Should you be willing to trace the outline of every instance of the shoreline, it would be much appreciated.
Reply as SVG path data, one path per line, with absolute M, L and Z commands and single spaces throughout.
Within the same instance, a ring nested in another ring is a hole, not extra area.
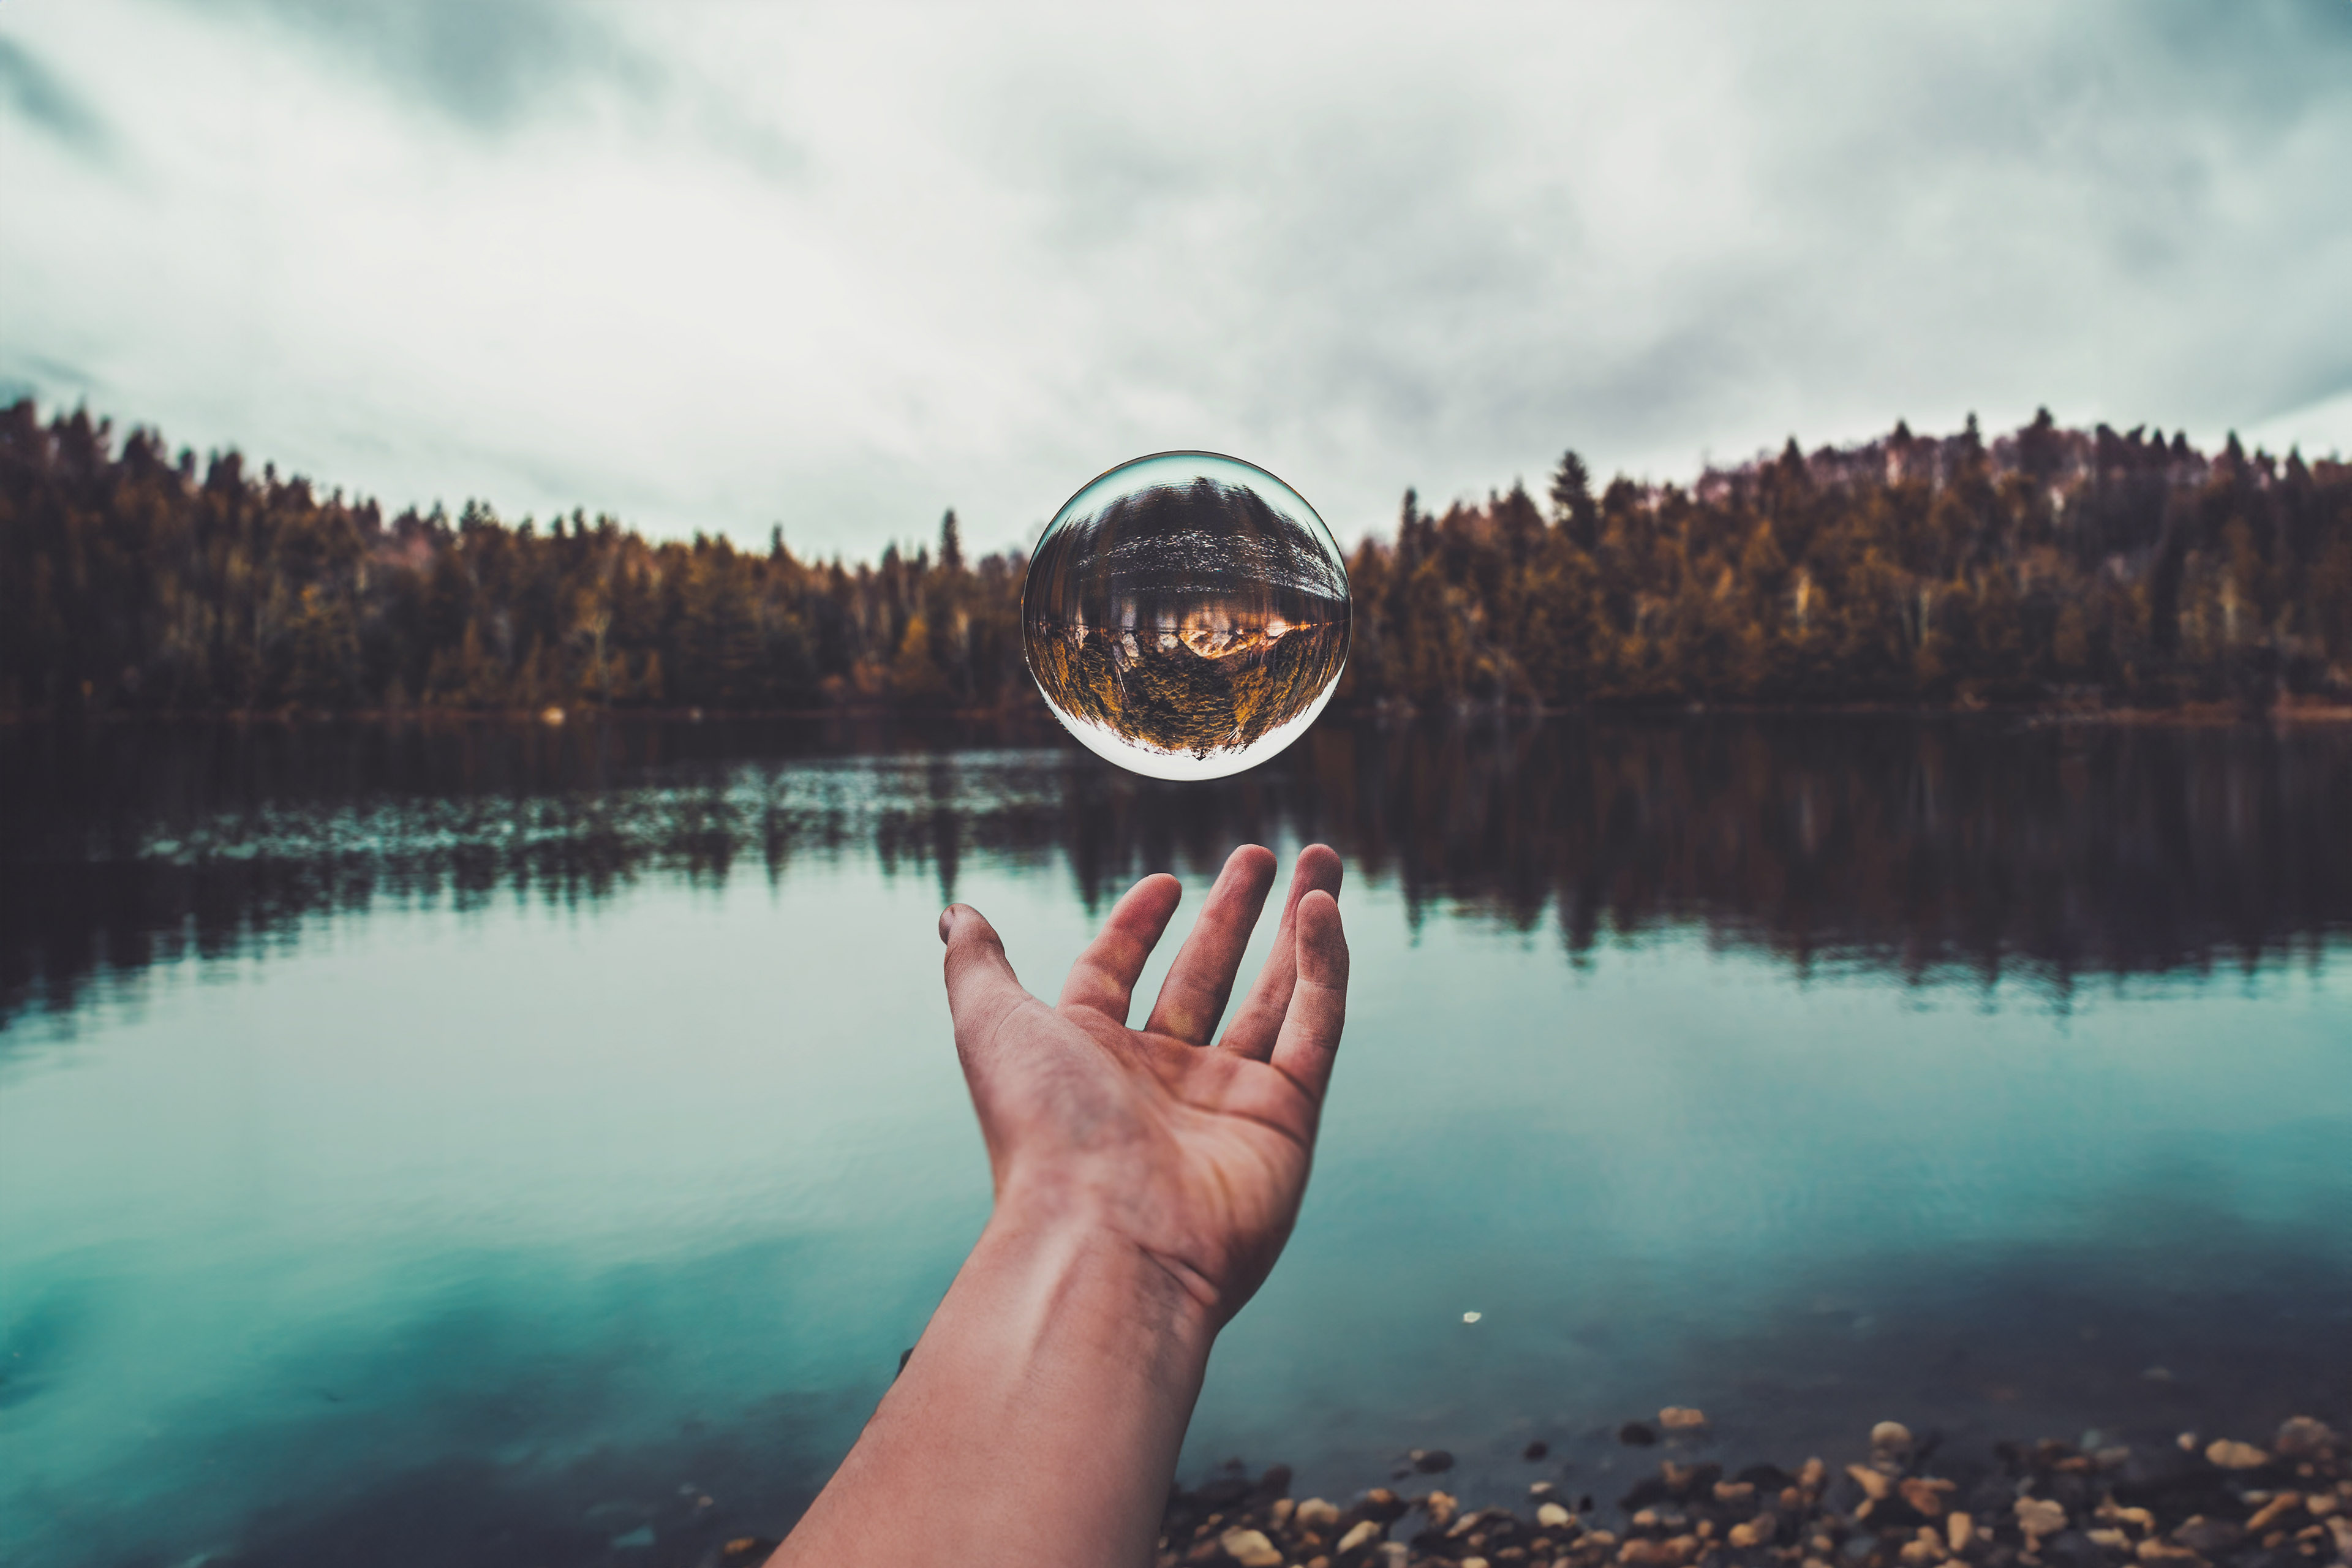
M 1255 1479 L 1233 1474 L 1171 1494 L 1155 1563 L 1258 1568 L 2246 1568 L 2352 1563 L 2352 1460 L 2344 1438 L 2315 1417 L 2293 1416 L 2263 1444 L 2185 1432 L 2154 1449 L 2115 1445 L 2086 1452 L 2066 1442 L 1998 1443 L 1985 1458 L 1942 1453 L 1940 1439 L 1885 1421 L 1870 1431 L 1866 1459 L 1838 1468 L 1815 1456 L 1790 1471 L 1762 1462 L 1736 1472 L 1690 1451 L 1707 1431 L 1702 1411 L 1667 1408 L 1656 1423 L 1628 1422 L 1618 1436 L 1630 1447 L 1665 1444 L 1670 1456 L 1612 1503 L 1558 1480 L 1533 1482 L 1522 1505 L 1466 1510 L 1437 1482 L 1417 1496 L 1377 1486 L 1347 1504 L 1288 1498 L 1289 1470 L 1279 1465 Z M 1450 1454 L 1415 1453 L 1397 1478 L 1444 1475 Z M 1547 1446 L 1535 1443 L 1523 1457 L 1539 1463 Z
M 1660 1446 L 1669 1457 L 1619 1498 L 1597 1499 L 1572 1482 L 1537 1480 L 1517 1507 L 1465 1508 L 1442 1483 L 1453 1456 L 1416 1450 L 1394 1477 L 1345 1502 L 1291 1496 L 1291 1469 L 1279 1464 L 1253 1478 L 1236 1464 L 1194 1487 L 1172 1489 L 1154 1557 L 1156 1568 L 2336 1568 L 2352 1562 L 2352 1457 L 2343 1437 L 2315 1417 L 2293 1416 L 2263 1443 L 2184 1432 L 2168 1444 L 2084 1449 L 2064 1442 L 1999 1443 L 1984 1457 L 1943 1453 L 1940 1438 L 1883 1421 L 1869 1432 L 1865 1458 L 1842 1466 L 1811 1457 L 1791 1471 L 1760 1462 L 1734 1472 L 1697 1454 L 1707 1427 L 1702 1412 L 1672 1408 L 1619 1430 L 1627 1447 Z M 730 1539 L 711 1561 L 729 1568 L 752 1568 L 779 1544 L 764 1536 Z M 1540 1463 L 1548 1448 L 1536 1442 L 1523 1457 Z
M 1550 707 L 1482 700 L 1425 708 L 1389 701 L 1331 707 L 1335 718 L 1381 722 L 1431 719 L 1769 717 L 1805 718 L 2011 719 L 2033 727 L 2082 726 L 2173 729 L 2293 727 L 2352 724 L 2352 703 L 2303 699 L 2253 710 L 2231 702 L 2189 702 L 2172 707 L 2089 707 L 2073 704 L 1739 703 L 1736 702 L 1613 703 Z M 1051 714 L 1042 704 L 982 709 L 922 709 L 857 705 L 802 708 L 605 707 L 586 705 L 483 709 L 422 707 L 320 710 L 300 708 L 59 712 L 45 710 L 0 710 L 0 728 L 44 725 L 218 725 L 239 728 L 332 724 L 547 727 L 612 721 L 679 722 L 814 721 L 992 723 L 1049 722 Z

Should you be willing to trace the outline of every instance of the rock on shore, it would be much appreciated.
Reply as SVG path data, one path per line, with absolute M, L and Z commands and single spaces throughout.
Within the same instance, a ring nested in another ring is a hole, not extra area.
M 1937 1463 L 1937 1444 L 1888 1421 L 1870 1434 L 1866 1461 L 1836 1468 L 1816 1457 L 1790 1472 L 1761 1463 L 1727 1477 L 1719 1464 L 1666 1462 L 1619 1500 L 1621 1517 L 1604 1521 L 1586 1497 L 1573 1510 L 1550 1483 L 1537 1483 L 1524 1507 L 1465 1509 L 1444 1489 L 1412 1496 L 1377 1487 L 1346 1502 L 1289 1497 L 1291 1472 L 1279 1465 L 1255 1479 L 1235 1475 L 1171 1493 L 1156 1556 L 1159 1568 L 2352 1568 L 2352 1448 L 2322 1421 L 2296 1416 L 2264 1445 L 2225 1436 L 2202 1445 L 2191 1436 L 2150 1451 L 2108 1447 L 2087 1453 L 2065 1443 L 2000 1444 L 1988 1461 Z

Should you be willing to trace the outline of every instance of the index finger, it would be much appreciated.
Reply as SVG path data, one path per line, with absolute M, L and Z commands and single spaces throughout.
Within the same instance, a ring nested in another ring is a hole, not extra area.
M 1060 996 L 1059 1006 L 1095 1009 L 1124 1026 L 1130 1007 L 1133 987 L 1181 897 L 1181 886 L 1172 875 L 1158 872 L 1142 879 L 1119 900 L 1101 931 L 1074 963 Z

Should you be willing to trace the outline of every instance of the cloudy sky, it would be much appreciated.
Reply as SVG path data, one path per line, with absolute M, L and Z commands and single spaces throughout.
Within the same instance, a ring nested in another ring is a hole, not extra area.
M 1141 451 L 1205 446 L 1259 460 L 1307 494 L 1344 538 L 1387 521 L 1408 484 L 1438 500 L 1540 477 L 1569 444 L 1602 468 L 1671 479 L 1784 439 L 1853 440 L 1892 425 L 2012 426 L 2045 401 L 2061 416 L 2352 449 L 2352 0 L 2109 5 L 1165 7 L 593 5 L 550 0 L 7 0 L 0 7 L 0 392 L 159 426 L 175 444 L 228 445 L 394 504 L 487 496 L 508 516 L 585 504 L 662 534 L 705 529 L 829 552 L 929 534 L 952 504 L 976 545 L 1020 542 L 1093 473 Z

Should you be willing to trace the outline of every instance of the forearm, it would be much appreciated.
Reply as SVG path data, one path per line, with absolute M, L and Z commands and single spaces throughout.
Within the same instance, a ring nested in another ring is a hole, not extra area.
M 1027 1220 L 1001 1212 L 991 1223 L 848 1457 L 772 1563 L 853 1562 L 1058 1564 L 1095 1568 L 1147 1563 L 1214 1331 L 1207 1310 L 1159 1266 L 1102 1230 L 1071 1219 Z

